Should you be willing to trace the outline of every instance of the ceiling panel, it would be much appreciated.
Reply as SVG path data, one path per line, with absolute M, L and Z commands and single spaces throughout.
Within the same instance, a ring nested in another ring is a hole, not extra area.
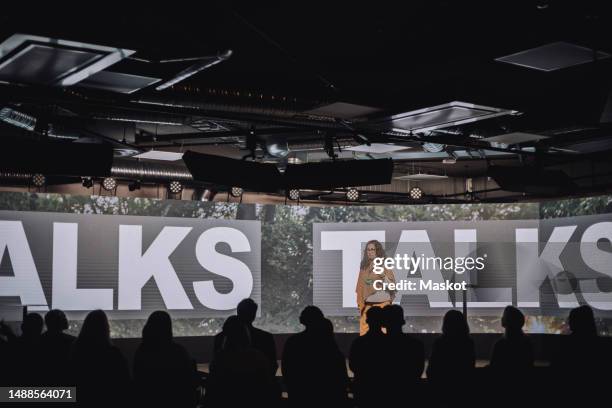
M 609 58 L 610 54 L 574 44 L 565 42 L 555 42 L 495 59 L 498 61 L 547 72 L 553 71 L 602 59 Z

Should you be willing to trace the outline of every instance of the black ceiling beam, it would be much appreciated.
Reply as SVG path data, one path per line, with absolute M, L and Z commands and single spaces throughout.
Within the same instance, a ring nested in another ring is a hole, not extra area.
M 198 116 L 213 121 L 230 121 L 262 125 L 290 126 L 303 129 L 328 131 L 333 129 L 347 131 L 346 123 L 315 121 L 300 117 L 295 118 L 272 117 L 259 114 L 240 112 L 222 112 L 193 107 L 192 108 L 152 105 L 134 102 L 120 97 L 116 100 L 84 99 L 61 91 L 50 92 L 49 88 L 24 87 L 0 84 L 4 89 L 10 89 L 11 101 L 21 101 L 31 103 L 57 104 L 64 106 L 74 107 L 74 111 L 81 111 L 85 107 L 126 110 L 127 111 Z M 528 156 L 568 157 L 566 153 L 533 152 L 521 150 L 492 147 L 485 143 L 475 140 L 448 138 L 445 143 L 454 147 L 473 150 L 483 149 L 517 155 Z M 424 143 L 429 139 L 414 135 L 398 136 L 398 135 L 365 130 L 357 124 L 351 124 L 352 128 L 370 141 L 415 142 Z
M 148 104 L 131 100 L 122 95 L 117 95 L 116 99 L 110 100 L 91 98 L 83 98 L 65 91 L 33 86 L 20 86 L 8 85 L 0 83 L 0 95 L 5 95 L 6 103 L 21 102 L 63 106 L 82 113 L 84 108 L 104 108 L 109 109 L 116 113 L 118 110 L 122 110 L 135 113 L 140 112 L 189 116 L 197 116 L 208 120 L 220 122 L 235 122 L 262 125 L 290 126 L 313 130 L 328 130 L 332 129 L 341 130 L 345 128 L 334 121 L 311 120 L 305 117 L 289 117 L 269 116 L 241 111 L 234 112 L 206 109 L 195 106 L 191 107 Z
M 208 132 L 204 131 L 184 133 L 160 134 L 156 135 L 150 134 L 146 134 L 136 135 L 136 143 L 139 145 L 143 143 L 158 142 L 168 142 L 176 140 L 205 139 L 209 138 L 232 137 L 241 137 L 249 134 L 249 129 L 245 129 L 225 131 L 214 131 Z M 260 136 L 282 134 L 289 134 L 304 133 L 304 129 L 300 129 L 285 127 L 276 127 L 272 128 L 257 128 L 257 134 Z
M 240 112 L 224 112 L 204 110 L 196 107 L 190 108 L 181 108 L 164 105 L 147 105 L 130 101 L 109 101 L 66 97 L 66 93 L 56 93 L 50 98 L 43 98 L 43 102 L 49 104 L 55 103 L 66 106 L 73 105 L 77 111 L 87 106 L 101 108 L 116 109 L 124 109 L 130 111 L 139 111 L 151 113 L 188 115 L 199 116 L 214 121 L 220 121 L 229 120 L 260 124 L 292 126 L 297 128 L 326 131 L 332 129 L 347 131 L 356 131 L 365 136 L 368 140 L 383 142 L 392 138 L 390 136 L 366 130 L 345 121 L 341 123 L 333 122 L 310 121 L 303 118 L 282 118 L 265 116 Z M 26 93 L 21 96 L 27 98 L 29 102 L 40 100 L 42 95 L 49 92 L 48 88 L 39 89 L 45 93 L 32 92 L 32 87 L 13 87 L 17 98 L 20 93 Z M 409 141 L 424 142 L 418 137 L 413 137 L 408 136 L 393 138 L 397 141 L 405 142 Z M 515 154 L 518 152 L 504 149 L 497 150 Z M 473 147 L 462 145 L 456 145 L 460 147 Z M 472 148 L 482 148 L 480 145 Z

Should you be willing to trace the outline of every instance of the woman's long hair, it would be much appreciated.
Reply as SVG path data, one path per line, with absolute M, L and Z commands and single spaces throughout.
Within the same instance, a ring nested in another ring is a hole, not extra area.
M 226 350 L 233 351 L 251 347 L 251 340 L 249 330 L 244 324 L 236 315 L 229 316 L 224 323 L 222 329 L 223 339 L 222 350 Z
M 109 346 L 111 345 L 109 323 L 105 312 L 101 310 L 94 310 L 87 315 L 82 326 L 78 337 L 75 342 L 76 349 L 86 349 Z
M 382 244 L 377 240 L 371 240 L 366 243 L 363 254 L 360 266 L 361 270 L 367 269 L 370 265 L 370 260 L 367 254 L 367 249 L 370 244 L 374 244 L 376 249 L 376 257 L 382 257 L 382 258 L 386 257 L 385 251 Z
M 445 315 L 443 319 L 442 332 L 444 336 L 455 338 L 466 338 L 470 336 L 470 332 L 469 327 L 463 313 L 457 310 L 449 310 Z
M 582 306 L 572 309 L 569 315 L 568 321 L 572 334 L 587 336 L 597 336 L 597 328 L 592 308 L 587 305 L 582 305 Z
M 525 323 L 525 317 L 523 313 L 517 308 L 513 306 L 506 306 L 503 313 L 501 322 L 503 327 L 505 328 L 505 337 L 516 336 L 522 336 L 524 333 L 522 329 Z
M 166 345 L 171 343 L 173 338 L 172 328 L 172 324 L 170 316 L 166 311 L 154 311 L 149 317 L 142 331 L 142 340 L 143 344 L 152 345 Z

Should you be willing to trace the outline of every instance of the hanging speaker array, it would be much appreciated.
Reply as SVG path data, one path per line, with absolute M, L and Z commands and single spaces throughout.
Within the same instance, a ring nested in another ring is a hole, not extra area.
M 113 149 L 111 145 L 103 143 L 81 143 L 58 141 L 12 140 L 6 140 L 0 150 L 0 170 L 5 171 L 31 173 L 39 173 L 49 175 L 74 176 L 90 176 L 101 177 L 110 176 L 113 159 Z
M 206 182 L 228 186 L 235 186 L 253 190 L 270 192 L 282 189 L 331 189 L 340 187 L 389 184 L 392 178 L 393 164 L 392 159 L 359 160 L 323 162 L 294 165 L 288 165 L 285 171 L 282 175 L 274 163 L 259 163 L 187 151 L 183 156 L 183 160 L 196 181 Z

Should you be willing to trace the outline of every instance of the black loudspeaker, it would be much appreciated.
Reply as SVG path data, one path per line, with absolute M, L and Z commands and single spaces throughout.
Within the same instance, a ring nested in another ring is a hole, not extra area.
M 58 141 L 12 140 L 6 140 L 0 150 L 0 170 L 9 172 L 40 173 L 47 175 L 76 176 L 86 176 L 99 177 L 110 176 L 113 159 L 113 147 L 107 144 L 82 143 Z
M 357 160 L 313 163 L 294 165 L 288 165 L 285 172 L 285 188 L 310 189 L 331 189 L 339 187 L 347 187 L 390 184 L 393 171 L 393 159 L 376 159 L 374 160 Z
M 488 173 L 496 182 L 502 190 L 516 192 L 523 192 L 532 194 L 547 195 L 578 192 L 579 188 L 563 171 L 557 170 L 546 170 L 535 167 L 496 167 L 489 167 Z
M 279 171 L 275 164 L 269 163 L 260 163 L 229 158 L 187 151 L 183 156 L 183 160 L 196 181 L 207 182 L 232 187 L 240 187 L 257 191 L 273 192 L 282 188 L 282 179 Z

